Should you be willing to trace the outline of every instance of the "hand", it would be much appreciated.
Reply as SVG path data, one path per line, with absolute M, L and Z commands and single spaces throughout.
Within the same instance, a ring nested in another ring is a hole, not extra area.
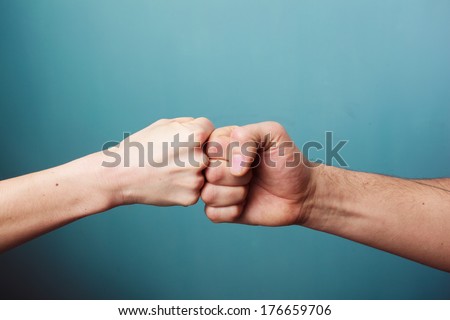
M 264 122 L 240 127 L 233 126 L 216 129 L 211 135 L 206 150 L 210 160 L 210 165 L 205 171 L 206 181 L 201 196 L 206 205 L 205 212 L 209 219 L 215 222 L 234 222 L 254 225 L 277 226 L 300 224 L 307 218 L 309 209 L 309 202 L 314 192 L 314 178 L 312 164 L 308 163 L 280 124 L 273 122 Z M 226 151 L 234 142 L 239 142 L 239 147 Z M 250 168 L 258 159 L 260 163 L 256 168 Z
M 102 163 L 107 166 L 113 167 L 114 173 L 110 183 L 115 183 L 116 189 L 120 195 L 119 204 L 131 204 L 138 203 L 162 206 L 179 205 L 187 206 L 195 204 L 199 198 L 201 189 L 204 183 L 203 170 L 208 166 L 208 159 L 202 150 L 202 146 L 215 128 L 207 118 L 177 118 L 159 120 L 148 127 L 130 136 L 115 147 L 106 150 L 104 154 L 110 156 Z M 186 148 L 186 143 L 190 141 L 191 146 Z

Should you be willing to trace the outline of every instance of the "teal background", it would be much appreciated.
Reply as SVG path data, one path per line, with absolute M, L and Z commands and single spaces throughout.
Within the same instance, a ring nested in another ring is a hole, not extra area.
M 352 169 L 408 177 L 450 177 L 450 1 L 427 0 L 369 1 L 242 1 L 120 1 L 0 0 L 0 130 L 1 138 L 0 178 L 4 179 L 54 166 L 101 149 L 103 142 L 120 139 L 124 131 L 133 132 L 160 118 L 184 116 L 207 116 L 218 126 L 273 120 L 281 122 L 299 145 L 312 139 L 324 143 L 325 131 L 334 131 L 334 139 L 350 140 L 341 153 Z M 0 255 L 0 298 L 138 299 L 344 299 L 425 299 L 450 298 L 450 275 L 350 241 L 299 227 L 270 228 L 211 224 L 203 214 L 203 203 L 188 208 L 161 208 L 138 205 L 118 208 L 74 223 Z

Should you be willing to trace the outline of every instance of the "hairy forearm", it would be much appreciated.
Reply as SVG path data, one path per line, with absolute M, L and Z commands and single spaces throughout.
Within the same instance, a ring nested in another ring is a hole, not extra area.
M 110 196 L 114 194 L 111 189 L 115 187 L 112 181 L 108 181 L 109 174 L 106 168 L 101 167 L 101 153 L 96 153 L 54 168 L 30 174 L 0 182 L 0 252 L 18 245 L 28 240 L 66 224 L 86 216 L 106 210 L 114 206 L 117 200 Z
M 450 178 L 439 178 L 435 179 L 410 179 L 408 180 L 425 186 L 427 186 L 437 188 L 450 193 Z
M 352 171 L 323 166 L 317 172 L 317 186 L 314 197 L 314 203 L 306 221 L 305 226 L 343 237 L 423 263 L 443 270 L 450 271 L 450 204 L 449 179 L 425 180 L 410 180 Z

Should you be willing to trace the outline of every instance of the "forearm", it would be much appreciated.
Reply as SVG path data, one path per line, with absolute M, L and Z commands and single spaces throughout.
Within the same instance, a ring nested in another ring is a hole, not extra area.
M 450 178 L 439 178 L 435 179 L 411 179 L 408 181 L 412 181 L 419 184 L 426 186 L 434 187 L 446 191 L 450 192 Z
M 86 216 L 106 210 L 116 205 L 119 200 L 113 197 L 114 184 L 107 180 L 110 175 L 107 168 L 101 166 L 101 153 L 96 153 L 54 168 L 30 174 L 0 182 L 0 252 L 18 245 L 30 239 Z
M 440 179 L 440 181 L 408 180 L 323 166 L 317 173 L 317 186 L 314 197 L 314 203 L 308 216 L 305 226 L 336 235 L 405 257 L 443 270 L 450 271 L 450 192 L 445 189 L 448 179 Z
M 137 203 L 164 206 L 175 205 L 191 205 L 197 202 L 204 182 L 203 170 L 207 167 L 207 158 L 200 146 L 204 144 L 214 129 L 213 124 L 206 118 L 185 118 L 180 118 L 159 120 L 129 137 L 118 145 L 109 149 L 108 153 L 98 152 L 55 168 L 0 182 L 0 252 L 18 245 L 30 239 L 86 216 L 107 210 L 118 205 Z M 191 142 L 191 137 L 196 137 L 198 144 L 196 148 L 191 147 L 169 152 L 164 145 L 178 146 L 175 139 Z M 184 166 L 177 165 L 175 160 L 183 162 Z M 149 158 L 144 162 L 146 154 Z M 159 165 L 151 165 L 156 161 Z M 191 156 L 195 157 L 191 163 Z

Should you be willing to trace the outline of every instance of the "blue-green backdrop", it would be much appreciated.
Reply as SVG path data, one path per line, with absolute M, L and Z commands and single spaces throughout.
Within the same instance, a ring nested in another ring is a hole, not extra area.
M 124 131 L 135 131 L 160 118 L 183 116 L 207 116 L 218 126 L 273 120 L 282 122 L 299 145 L 313 139 L 323 143 L 325 131 L 334 131 L 334 139 L 349 139 L 342 153 L 352 169 L 409 177 L 429 177 L 450 176 L 450 2 L 445 0 L 317 1 L 219 0 L 187 1 L 1 0 L 0 5 L 0 178 L 4 179 L 57 165 L 100 149 L 104 141 L 120 139 Z M 137 205 L 119 208 L 74 223 L 0 255 L 0 298 L 113 298 L 208 299 L 283 298 L 287 299 L 394 298 L 450 298 L 450 275 L 350 241 L 298 227 L 271 228 L 211 224 L 203 214 L 203 203 L 187 208 L 162 208 Z

